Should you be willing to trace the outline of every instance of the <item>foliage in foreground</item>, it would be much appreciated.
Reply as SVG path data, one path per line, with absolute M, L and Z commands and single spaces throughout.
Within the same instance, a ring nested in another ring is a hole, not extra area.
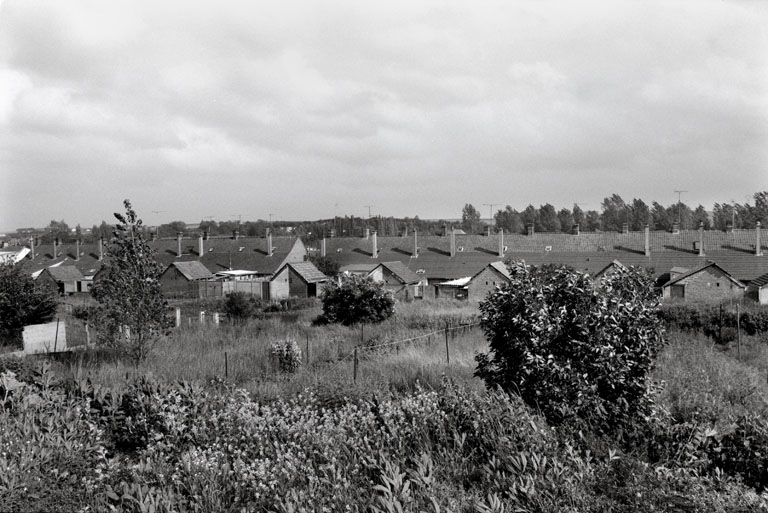
M 319 319 L 320 323 L 339 323 L 347 325 L 358 323 L 376 323 L 381 322 L 395 314 L 395 300 L 393 296 L 382 284 L 361 276 L 352 275 L 342 277 L 338 280 L 331 280 L 324 288 L 321 296 L 323 313 Z
M 107 258 L 91 290 L 93 297 L 99 302 L 95 318 L 99 342 L 117 348 L 137 363 L 146 358 L 153 344 L 172 326 L 173 322 L 168 313 L 167 303 L 162 294 L 159 278 L 163 271 L 162 266 L 155 260 L 152 249 L 142 236 L 142 222 L 133 209 L 129 200 L 124 200 L 125 215 L 114 213 L 118 223 L 107 250 Z
M 291 400 L 256 403 L 244 392 L 219 382 L 205 388 L 188 384 L 161 384 L 142 378 L 117 391 L 80 381 L 65 387 L 55 382 L 44 368 L 35 373 L 18 368 L 19 374 L 1 370 L 0 450 L 0 502 L 16 511 L 77 511 L 89 507 L 95 511 L 281 511 L 388 511 L 535 512 L 671 511 L 675 505 L 682 511 L 754 511 L 764 504 L 761 498 L 723 474 L 705 478 L 670 459 L 654 466 L 596 444 L 595 452 L 548 426 L 518 399 L 501 392 L 475 392 L 446 383 L 441 391 L 424 391 L 388 398 L 374 396 L 353 401 L 333 401 L 337 406 L 328 408 L 328 398 L 310 391 Z
M 23 270 L 22 264 L 6 262 L 0 262 L 0 343 L 7 341 L 17 342 L 21 340 L 22 328 L 27 325 L 44 323 L 52 320 L 55 315 L 57 307 L 57 301 L 52 290 L 36 288 L 34 282 L 29 274 Z
M 664 330 L 658 315 L 659 302 L 653 291 L 651 275 L 640 269 L 619 269 L 607 275 L 596 285 L 589 276 L 566 267 L 545 266 L 536 268 L 513 262 L 509 266 L 511 282 L 493 293 L 480 305 L 483 328 L 490 343 L 490 353 L 478 355 L 476 375 L 484 379 L 489 388 L 498 387 L 520 395 L 527 404 L 541 410 L 549 422 L 558 425 L 577 418 L 610 430 L 649 415 L 652 404 L 652 389 L 649 378 L 657 354 L 664 345 Z

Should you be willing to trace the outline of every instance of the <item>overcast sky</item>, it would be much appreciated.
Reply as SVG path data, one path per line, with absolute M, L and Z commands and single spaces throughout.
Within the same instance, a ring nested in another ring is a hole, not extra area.
M 46 225 L 53 219 L 89 226 L 111 218 L 127 197 L 147 224 L 174 220 L 229 219 L 314 219 L 348 214 L 389 216 L 459 217 L 464 203 L 472 203 L 487 217 L 490 203 L 523 208 L 530 203 L 600 210 L 601 199 L 612 194 L 671 204 L 681 189 L 683 201 L 693 206 L 733 200 L 743 203 L 768 183 L 768 1 L 563 2 L 335 1 L 152 2 L 7 0 L 0 3 L 0 229 Z

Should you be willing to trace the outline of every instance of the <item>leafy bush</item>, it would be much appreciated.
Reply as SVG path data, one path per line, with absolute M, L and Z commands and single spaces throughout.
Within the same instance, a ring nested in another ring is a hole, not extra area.
M 6 262 L 0 262 L 0 344 L 7 343 L 21 343 L 23 329 L 25 325 L 45 323 L 52 320 L 55 315 L 57 307 L 57 302 L 54 292 L 44 288 L 36 287 L 29 273 L 25 272 L 22 265 Z
M 294 373 L 302 366 L 302 352 L 295 339 L 289 337 L 283 340 L 272 341 L 270 347 L 270 358 L 276 363 L 276 367 L 283 373 Z
M 393 315 L 395 310 L 395 301 L 393 295 L 380 283 L 368 278 L 353 275 L 343 277 L 338 281 L 332 281 L 324 288 L 321 296 L 323 313 L 318 320 L 321 323 L 340 323 L 346 325 L 358 323 L 375 323 L 383 321 Z
M 244 323 L 248 319 L 253 317 L 256 311 L 256 305 L 248 295 L 242 292 L 233 292 L 226 297 L 223 304 L 223 311 L 227 317 L 229 319 L 235 323 L 240 324 Z
M 518 393 L 526 403 L 541 410 L 550 422 L 558 425 L 577 417 L 595 423 L 608 430 L 648 414 L 652 403 L 649 373 L 664 342 L 663 327 L 658 315 L 659 302 L 653 291 L 653 282 L 649 273 L 638 269 L 623 269 L 603 278 L 597 286 L 588 275 L 564 267 L 546 266 L 538 268 L 510 263 L 511 282 L 481 303 L 482 325 L 490 344 L 490 353 L 478 355 L 476 375 L 484 379 L 489 388 L 500 387 L 506 391 Z

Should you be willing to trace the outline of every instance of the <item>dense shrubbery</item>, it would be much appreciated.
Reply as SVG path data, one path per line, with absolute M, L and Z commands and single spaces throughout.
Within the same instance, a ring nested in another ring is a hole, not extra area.
M 23 329 L 25 325 L 44 323 L 52 320 L 55 315 L 57 307 L 55 292 L 47 289 L 36 288 L 31 276 L 24 270 L 22 264 L 0 262 L 0 345 L 7 343 L 21 343 Z
M 338 281 L 333 280 L 326 285 L 321 296 L 323 313 L 318 320 L 319 323 L 340 323 L 346 325 L 358 323 L 375 323 L 383 321 L 393 315 L 395 311 L 395 301 L 393 296 L 383 285 L 368 278 L 353 275 L 343 277 Z
M 662 325 L 658 315 L 659 300 L 654 296 L 650 274 L 638 269 L 621 269 L 604 277 L 597 286 L 589 276 L 565 267 L 528 267 L 523 264 L 510 264 L 511 281 L 480 304 L 483 328 L 490 342 L 490 353 L 477 356 L 478 366 L 476 374 L 491 388 L 499 386 L 505 390 L 519 394 L 528 404 L 541 410 L 550 422 L 558 424 L 578 418 L 611 429 L 649 415 L 652 402 L 649 373 L 664 342 Z
M 723 475 L 715 479 L 704 478 L 669 459 L 666 466 L 650 467 L 628 455 L 605 451 L 588 454 L 559 432 L 550 428 L 516 397 L 498 392 L 481 393 L 447 384 L 439 391 L 421 391 L 385 400 L 369 396 L 327 407 L 327 402 L 310 391 L 294 399 L 262 404 L 221 382 L 205 388 L 181 384 L 165 385 L 141 378 L 117 392 L 79 381 L 63 388 L 41 372 L 31 382 L 10 392 L 10 403 L 0 412 L 0 445 L 4 454 L 0 459 L 0 502 L 16 511 L 107 511 L 269 511 L 548 511 L 581 512 L 670 510 L 671 505 L 683 505 L 686 511 L 716 511 L 755 510 L 762 500 Z

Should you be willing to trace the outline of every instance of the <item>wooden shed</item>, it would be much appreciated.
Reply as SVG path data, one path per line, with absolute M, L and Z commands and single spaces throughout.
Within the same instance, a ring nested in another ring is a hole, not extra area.
M 320 271 L 310 261 L 305 262 L 291 263 L 286 264 L 278 270 L 270 281 L 270 300 L 277 300 L 292 297 L 317 297 L 318 293 L 318 285 L 327 281 L 328 277 Z
M 160 281 L 163 294 L 167 297 L 179 298 L 184 297 L 191 297 L 195 298 L 199 297 L 199 288 L 196 282 L 213 279 L 213 276 L 209 270 L 199 261 L 172 262 L 160 276 Z
M 38 275 L 35 281 L 37 286 L 45 287 L 47 286 L 61 294 L 70 294 L 81 291 L 82 283 L 86 280 L 81 273 L 74 265 L 47 267 Z

